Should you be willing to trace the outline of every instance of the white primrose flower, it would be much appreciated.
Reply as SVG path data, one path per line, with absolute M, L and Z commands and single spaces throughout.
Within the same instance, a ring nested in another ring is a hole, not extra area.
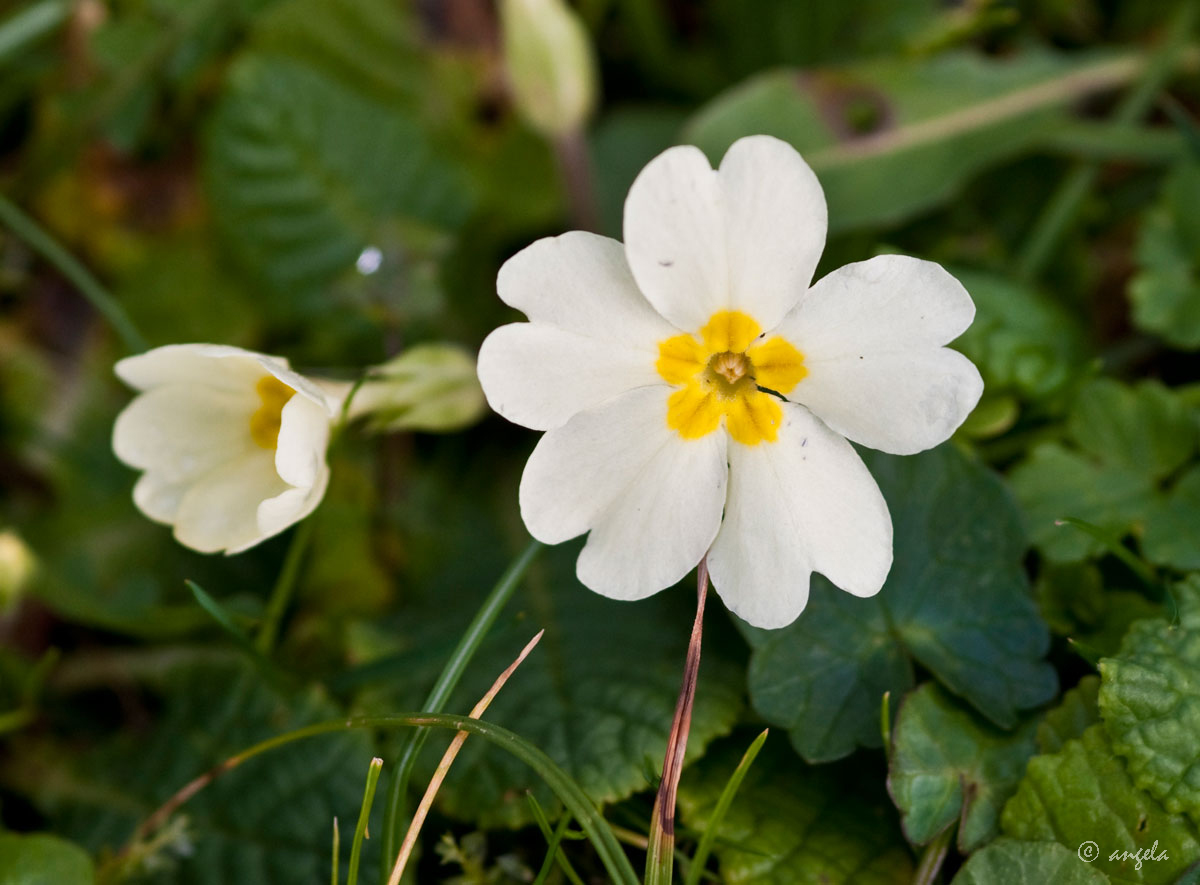
M 130 466 L 145 471 L 132 492 L 136 505 L 152 520 L 173 525 L 175 538 L 182 544 L 202 552 L 238 553 L 280 532 L 311 513 L 324 495 L 330 474 L 325 455 L 338 404 L 311 381 L 290 370 L 286 360 L 229 346 L 209 344 L 181 344 L 162 347 L 119 361 L 114 369 L 120 378 L 141 393 L 117 417 L 112 444 L 117 457 Z
M 509 260 L 498 274 L 498 295 L 531 320 L 498 328 L 485 340 L 479 358 L 479 377 L 491 408 L 515 423 L 545 432 L 527 463 L 520 486 L 521 515 L 533 537 L 550 544 L 590 532 L 576 567 L 581 583 L 609 597 L 633 601 L 681 580 L 707 554 L 712 583 L 729 608 L 753 626 L 786 626 L 804 610 L 814 570 L 858 597 L 878 593 L 892 565 L 892 526 L 885 500 L 849 440 L 896 455 L 916 453 L 946 441 L 977 403 L 984 384 L 971 361 L 944 346 L 963 332 L 974 318 L 974 305 L 964 288 L 938 264 L 890 254 L 843 267 L 810 286 L 828 226 L 824 195 L 813 172 L 792 147 L 769 136 L 736 141 L 715 171 L 695 147 L 670 148 L 640 172 L 624 204 L 624 243 L 579 231 L 537 241 Z

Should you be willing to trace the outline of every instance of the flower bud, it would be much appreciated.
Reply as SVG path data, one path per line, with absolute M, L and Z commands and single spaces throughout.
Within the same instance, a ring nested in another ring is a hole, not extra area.
M 585 26 L 564 0 L 501 0 L 500 9 L 503 34 L 503 50 L 512 94 L 518 111 L 534 128 L 547 137 L 554 138 L 582 130 L 596 103 L 596 66 L 592 47 Z
M 26 543 L 12 530 L 0 531 L 0 611 L 7 609 L 17 601 L 33 575 L 36 566 L 36 562 L 32 552 Z
M 349 418 L 365 417 L 373 430 L 382 431 L 410 430 L 440 432 L 457 430 L 476 422 L 485 409 L 485 401 L 476 376 L 475 360 L 467 351 L 455 345 L 440 343 L 431 343 L 412 347 L 393 359 L 371 370 L 366 381 L 354 392 L 349 412 Z

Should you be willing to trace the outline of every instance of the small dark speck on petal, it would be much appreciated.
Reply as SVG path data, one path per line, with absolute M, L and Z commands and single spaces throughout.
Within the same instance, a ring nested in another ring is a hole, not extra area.
M 804 438 L 802 441 L 802 447 L 805 447 L 807 444 L 807 438 Z
M 860 355 L 859 358 L 860 360 L 864 359 L 864 356 Z
M 672 267 L 674 263 L 673 260 L 659 260 L 658 263 L 661 267 L 667 268 L 668 267 Z

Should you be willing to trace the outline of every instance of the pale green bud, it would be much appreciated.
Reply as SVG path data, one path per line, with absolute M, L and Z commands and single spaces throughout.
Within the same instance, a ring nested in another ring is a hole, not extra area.
M 0 534 L 0 611 L 8 608 L 17 601 L 32 577 L 36 566 L 34 555 L 26 543 L 12 530 L 2 530 Z
M 574 10 L 563 0 L 500 0 L 504 55 L 511 89 L 518 111 L 536 129 L 550 139 L 582 130 L 596 103 L 597 82 L 595 58 L 586 28 Z
M 484 412 L 486 403 L 476 375 L 475 360 L 469 352 L 453 344 L 431 343 L 412 347 L 393 359 L 371 370 L 366 380 L 351 396 L 349 418 L 365 417 L 373 430 L 386 431 L 412 430 L 441 432 L 457 430 L 474 423 Z

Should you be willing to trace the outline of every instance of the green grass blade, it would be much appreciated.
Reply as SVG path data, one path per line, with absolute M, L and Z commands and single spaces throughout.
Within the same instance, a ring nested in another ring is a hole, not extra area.
M 735 796 L 751 765 L 759 753 L 770 731 L 765 729 L 750 745 L 722 791 L 711 817 L 698 844 L 687 874 L 685 885 L 698 885 L 721 825 Z
M 347 885 L 357 885 L 358 873 L 360 862 L 362 845 L 366 834 L 370 813 L 383 763 L 382 758 L 374 757 L 370 763 L 359 816 L 353 838 L 347 881 Z

